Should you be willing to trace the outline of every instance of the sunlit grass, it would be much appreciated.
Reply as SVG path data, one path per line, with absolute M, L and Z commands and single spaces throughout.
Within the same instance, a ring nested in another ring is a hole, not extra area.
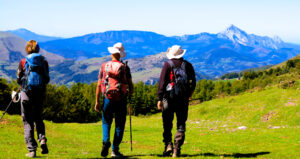
M 222 157 L 235 158 L 249 157 L 268 158 L 299 158 L 300 138 L 300 121 L 299 110 L 300 92 L 299 88 L 282 89 L 275 87 L 270 87 L 263 90 L 244 93 L 240 95 L 213 100 L 189 107 L 189 117 L 187 123 L 186 141 L 182 149 L 183 158 L 218 158 Z M 47 155 L 40 155 L 40 148 L 37 153 L 39 157 L 60 158 L 101 158 L 100 154 L 102 143 L 102 133 L 101 122 L 88 124 L 68 123 L 59 124 L 45 121 L 50 153 Z M 131 158 L 160 158 L 163 150 L 162 135 L 162 126 L 161 113 L 149 116 L 132 117 L 133 139 L 133 152 L 130 151 L 129 121 L 127 117 L 126 127 L 123 141 L 120 146 L 120 151 Z M 16 115 L 6 115 L 0 125 L 0 158 L 23 158 L 27 151 L 23 135 L 23 128 L 21 117 Z M 242 126 L 246 126 L 245 131 L 237 128 Z

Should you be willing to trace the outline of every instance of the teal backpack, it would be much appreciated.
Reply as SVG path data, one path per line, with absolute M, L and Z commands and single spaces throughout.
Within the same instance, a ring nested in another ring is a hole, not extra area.
M 38 53 L 33 53 L 25 57 L 25 75 L 23 79 L 23 88 L 26 92 L 32 90 L 36 89 L 40 89 L 44 88 L 44 84 L 43 80 L 44 74 L 45 73 L 43 65 L 45 58 L 41 55 Z

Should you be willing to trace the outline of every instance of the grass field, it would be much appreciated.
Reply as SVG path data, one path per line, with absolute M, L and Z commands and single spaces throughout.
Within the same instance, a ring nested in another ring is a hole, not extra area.
M 193 105 L 189 107 L 189 117 L 187 123 L 186 141 L 182 148 L 183 158 L 274 158 L 285 158 L 289 159 L 300 158 L 300 113 L 299 109 L 300 97 L 299 83 L 296 88 L 284 89 L 280 89 L 276 87 L 269 87 L 264 90 L 248 92 L 237 96 L 223 98 L 210 101 L 197 105 Z M 87 124 L 69 123 L 59 124 L 45 121 L 50 153 L 47 155 L 41 155 L 39 148 L 37 155 L 41 158 L 100 158 L 101 143 L 102 135 L 101 122 Z M 132 121 L 133 129 L 133 152 L 130 151 L 129 130 L 129 122 L 126 123 L 126 127 L 123 142 L 120 146 L 120 150 L 130 158 L 160 158 L 163 150 L 162 135 L 162 126 L 161 113 L 150 116 L 133 117 Z M 0 123 L 0 158 L 24 158 L 24 154 L 27 152 L 23 134 L 23 128 L 21 117 L 16 115 L 6 115 Z M 246 129 L 239 129 L 237 128 L 245 125 Z

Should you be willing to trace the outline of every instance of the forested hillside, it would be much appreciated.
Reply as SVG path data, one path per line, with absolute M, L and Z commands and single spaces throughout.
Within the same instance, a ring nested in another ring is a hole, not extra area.
M 226 96 L 236 95 L 247 91 L 260 90 L 264 89 L 269 86 L 276 86 L 283 89 L 293 87 L 299 83 L 300 75 L 300 57 L 298 56 L 280 65 L 261 71 L 244 72 L 240 80 L 201 80 L 197 82 L 196 88 L 192 98 L 196 101 L 201 102 Z M 70 86 L 49 84 L 47 90 L 44 113 L 43 111 L 45 119 L 57 122 L 94 122 L 99 120 L 99 114 L 94 111 L 96 83 L 87 84 L 81 83 L 75 83 Z M 133 115 L 149 115 L 157 112 L 156 106 L 157 100 L 156 95 L 157 89 L 157 85 L 147 85 L 141 82 L 135 84 L 134 89 L 134 93 L 130 101 Z M 10 93 L 12 89 L 16 90 L 17 86 L 16 82 L 9 83 L 4 79 L 0 80 L 1 95 L 0 100 L 1 106 L 1 110 L 5 110 L 5 106 L 10 100 Z M 8 111 L 11 113 L 20 113 L 20 108 L 16 103 L 13 108 Z

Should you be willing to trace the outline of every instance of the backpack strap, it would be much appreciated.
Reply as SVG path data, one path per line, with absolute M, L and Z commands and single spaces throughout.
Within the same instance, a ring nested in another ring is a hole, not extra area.
M 170 61 L 167 61 L 170 66 L 171 66 L 170 79 L 171 83 L 172 83 L 176 80 L 173 80 L 177 78 L 176 77 L 174 71 L 175 65 L 172 60 L 168 60 Z M 173 77 L 172 78 L 172 76 L 173 76 Z
M 172 69 L 176 66 L 175 65 L 172 60 L 168 60 L 170 61 L 167 61 L 169 65 L 170 65 Z
M 182 69 L 186 71 L 186 62 L 187 61 L 183 60 L 181 66 Z

